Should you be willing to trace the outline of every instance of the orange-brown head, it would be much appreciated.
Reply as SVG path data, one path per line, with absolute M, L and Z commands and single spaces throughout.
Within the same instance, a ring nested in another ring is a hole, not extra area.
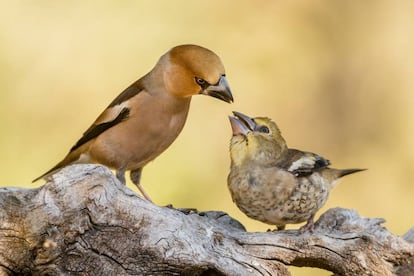
M 163 65 L 163 77 L 166 89 L 171 93 L 178 97 L 189 97 L 200 94 L 208 95 L 219 99 L 229 103 L 233 102 L 232 94 L 226 79 L 224 66 L 219 57 L 212 51 L 203 47 L 195 45 L 181 45 L 173 48 L 161 57 L 160 61 L 156 66 Z

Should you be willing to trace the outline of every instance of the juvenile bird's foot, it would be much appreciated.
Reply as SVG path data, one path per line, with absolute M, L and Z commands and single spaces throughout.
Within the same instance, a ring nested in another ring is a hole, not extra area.
M 266 232 L 275 232 L 285 230 L 286 225 L 279 225 L 278 227 L 277 225 L 275 229 L 267 229 Z
M 313 233 L 314 227 L 314 213 L 308 220 L 306 224 L 299 228 L 299 233 L 302 234 L 308 231 L 311 233 Z
M 178 208 L 175 210 L 177 210 L 187 215 L 193 213 L 197 213 L 197 214 L 199 213 L 197 209 L 195 208 Z
M 281 226 L 277 226 L 277 231 L 284 230 L 286 226 L 287 225 L 279 225 Z
M 191 213 L 199 213 L 197 209 L 195 208 L 175 208 L 172 204 L 168 204 L 165 206 L 164 207 L 171 209 L 177 210 L 187 215 Z

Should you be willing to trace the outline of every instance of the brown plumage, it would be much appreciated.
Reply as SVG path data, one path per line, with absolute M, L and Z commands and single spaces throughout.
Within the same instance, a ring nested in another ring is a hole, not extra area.
M 317 154 L 288 148 L 276 124 L 268 118 L 259 117 L 251 118 L 238 112 L 234 112 L 235 117 L 230 117 L 233 134 L 230 145 L 231 169 L 228 179 L 228 186 L 234 202 L 247 216 L 268 224 L 276 225 L 278 229 L 284 229 L 286 224 L 294 224 L 308 221 L 301 229 L 301 232 L 313 229 L 313 219 L 315 214 L 326 202 L 330 193 L 340 178 L 346 175 L 361 171 L 363 169 L 352 169 L 342 170 L 329 168 L 330 162 Z
M 119 180 L 125 184 L 125 171 L 131 171 L 131 179 L 145 197 L 150 200 L 140 184 L 142 168 L 165 150 L 177 137 L 185 124 L 192 96 L 200 94 L 208 95 L 230 103 L 234 100 L 226 80 L 224 67 L 219 57 L 213 52 L 205 48 L 194 45 L 181 45 L 173 48 L 161 57 L 153 69 L 147 74 L 132 84 L 113 100 L 71 149 L 64 159 L 46 173 L 34 180 L 35 181 L 54 173 L 63 167 L 75 163 L 99 163 L 116 170 L 116 174 Z

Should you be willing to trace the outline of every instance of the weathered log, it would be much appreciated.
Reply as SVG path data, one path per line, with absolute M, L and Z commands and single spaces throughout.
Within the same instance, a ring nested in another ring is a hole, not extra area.
M 328 210 L 316 223 L 314 232 L 301 234 L 294 230 L 258 233 L 247 233 L 243 226 L 223 212 L 214 211 L 204 212 L 185 212 L 165 207 L 160 207 L 150 203 L 120 183 L 106 167 L 91 165 L 76 165 L 68 167 L 51 177 L 46 184 L 36 189 L 0 188 L 0 275 L 28 274 L 71 275 L 146 275 L 289 275 L 287 265 L 323 268 L 339 275 L 411 275 L 414 256 L 414 230 L 401 237 L 394 235 L 381 226 L 383 219 L 371 219 L 360 217 L 355 211 L 338 208 Z

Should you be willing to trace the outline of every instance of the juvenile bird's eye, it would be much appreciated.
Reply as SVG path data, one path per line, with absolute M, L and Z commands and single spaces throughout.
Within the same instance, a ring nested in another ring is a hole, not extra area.
M 195 77 L 195 80 L 198 85 L 202 88 L 204 89 L 209 86 L 209 83 L 208 82 L 201 78 Z
M 260 126 L 258 130 L 259 132 L 264 133 L 270 133 L 270 131 L 268 127 L 266 126 Z

